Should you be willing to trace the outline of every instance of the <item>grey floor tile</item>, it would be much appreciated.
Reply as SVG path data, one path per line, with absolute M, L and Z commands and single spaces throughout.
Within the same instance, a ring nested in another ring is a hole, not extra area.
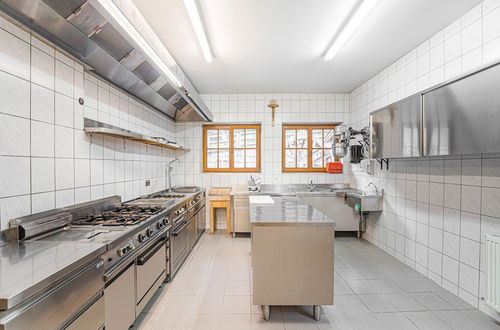
M 387 312 L 396 312 L 398 311 L 397 307 L 390 303 L 390 301 L 386 299 L 385 295 L 374 294 L 376 295 L 357 295 L 360 299 L 367 307 L 369 311 L 374 313 Z
M 354 294 L 353 290 L 349 287 L 345 281 L 341 280 L 337 280 L 335 281 L 334 282 L 334 294 L 337 295 Z
M 479 324 L 471 318 L 469 317 L 461 311 L 437 311 L 433 313 L 441 319 L 449 326 L 453 329 L 459 330 L 480 329 L 480 324 Z
M 421 304 L 429 310 L 450 310 L 455 309 L 451 305 L 434 293 L 432 292 L 426 292 L 424 293 L 410 293 L 411 296 L 415 299 Z
M 416 279 L 409 278 L 406 276 L 403 278 L 399 278 L 394 280 L 396 284 L 400 286 L 405 292 L 431 292 L 433 291 L 431 286 L 421 281 L 417 281 Z
M 351 328 L 357 330 L 383 330 L 384 328 L 375 317 L 374 314 L 368 313 L 364 314 L 350 314 L 345 316 L 348 323 Z
M 441 291 L 439 292 L 435 292 L 436 296 L 437 295 L 455 308 L 458 309 L 475 309 L 475 307 L 474 307 L 463 300 L 459 297 L 450 292 L 446 291 Z
M 403 312 L 410 311 L 423 311 L 427 309 L 425 307 L 408 293 L 396 293 L 394 294 L 387 294 L 386 297 L 393 305 L 397 307 L 398 310 Z
M 479 324 L 480 324 L 480 328 L 486 330 L 496 330 L 500 329 L 500 322 L 495 321 L 495 320 L 484 313 L 477 309 L 473 309 L 475 310 L 467 310 L 463 311 L 463 313 L 474 320 Z
M 416 326 L 407 318 L 405 314 L 401 313 L 376 313 L 375 317 L 383 328 L 385 330 L 417 330 Z
M 325 309 L 344 314 L 351 314 L 368 313 L 369 311 L 359 298 L 355 295 L 343 295 L 335 297 L 334 306 L 324 306 Z
M 316 330 L 319 329 L 318 324 L 315 320 L 310 317 L 303 315 L 283 315 L 283 320 L 285 327 L 286 330 L 307 330 L 312 329 Z
M 451 329 L 445 322 L 432 312 L 428 311 L 422 312 L 409 312 L 405 313 L 406 316 L 417 328 L 425 330 L 438 330 Z

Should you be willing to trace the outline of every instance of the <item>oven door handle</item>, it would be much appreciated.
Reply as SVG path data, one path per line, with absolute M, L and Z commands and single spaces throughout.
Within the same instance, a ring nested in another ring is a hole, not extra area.
M 166 237 L 162 237 L 161 239 L 146 252 L 137 258 L 137 265 L 141 266 L 145 264 L 152 256 L 164 246 L 167 240 Z
M 103 275 L 103 278 L 104 282 L 108 283 L 118 275 L 126 270 L 131 266 L 134 264 L 132 260 L 127 260 L 115 266 L 108 272 Z
M 172 221 L 172 223 L 176 224 L 176 223 L 180 222 L 179 218 L 180 219 L 184 218 L 185 214 L 183 214 L 179 216 Z
M 172 232 L 173 237 L 178 236 L 178 235 L 181 231 L 189 225 L 189 222 L 188 221 L 184 221 L 184 222 L 180 227 L 175 229 L 176 230 Z

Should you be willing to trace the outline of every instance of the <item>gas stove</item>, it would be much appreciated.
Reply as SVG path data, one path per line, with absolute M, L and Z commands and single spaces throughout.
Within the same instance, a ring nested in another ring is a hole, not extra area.
M 144 207 L 134 206 L 120 206 L 113 209 L 95 214 L 91 213 L 81 218 L 77 219 L 74 223 L 76 225 L 91 225 L 114 226 L 126 226 L 135 225 L 161 212 L 165 209 L 163 206 L 158 205 L 156 206 L 148 206 Z

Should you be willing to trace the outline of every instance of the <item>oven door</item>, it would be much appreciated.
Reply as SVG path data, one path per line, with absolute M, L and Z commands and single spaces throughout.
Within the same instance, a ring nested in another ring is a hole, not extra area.
M 172 277 L 173 277 L 188 254 L 189 250 L 188 244 L 188 231 L 189 221 L 183 221 L 171 232 L 171 257 Z
M 197 238 L 199 238 L 203 233 L 206 227 L 206 208 L 204 204 L 201 209 L 199 211 L 196 216 L 197 228 Z
M 164 235 L 155 243 L 139 256 L 137 257 L 136 264 L 136 315 L 138 315 L 143 309 L 152 296 L 165 280 L 166 276 L 166 260 L 167 260 L 165 244 L 167 244 L 168 236 Z
M 104 277 L 107 283 L 104 291 L 105 313 L 105 330 L 119 330 L 128 329 L 134 322 L 136 316 L 135 311 L 135 265 L 132 261 L 123 266 L 119 266 L 106 273 Z

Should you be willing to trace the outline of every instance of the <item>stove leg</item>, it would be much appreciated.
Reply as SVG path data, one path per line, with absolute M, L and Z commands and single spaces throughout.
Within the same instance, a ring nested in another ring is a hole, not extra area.
M 262 306 L 263 310 L 263 317 L 265 321 L 269 321 L 270 319 L 270 306 L 268 305 L 264 305 Z
M 314 305 L 313 308 L 313 316 L 314 320 L 319 321 L 320 319 L 321 310 L 320 305 Z

